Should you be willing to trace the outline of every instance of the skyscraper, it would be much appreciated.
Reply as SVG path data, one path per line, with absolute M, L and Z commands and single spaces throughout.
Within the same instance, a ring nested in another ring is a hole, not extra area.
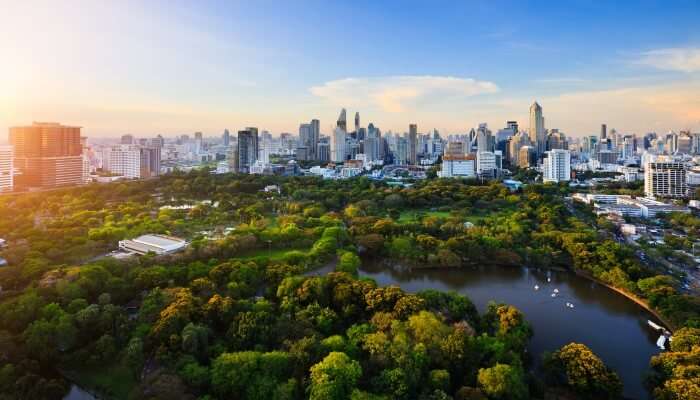
M 331 161 L 336 162 L 345 162 L 347 151 L 346 147 L 347 137 L 347 128 L 346 111 L 343 107 L 337 121 L 336 127 L 334 130 L 332 138 Z
M 359 134 L 360 128 L 360 117 L 359 112 L 356 112 L 355 117 L 355 130 L 356 134 Z
M 82 183 L 82 170 L 83 166 L 82 153 L 82 147 L 80 139 L 80 127 L 63 126 L 57 123 L 41 123 L 35 122 L 31 126 L 17 127 L 10 128 L 9 137 L 10 144 L 14 147 L 14 167 L 18 174 L 15 180 L 15 187 L 52 187 L 68 185 L 76 185 Z
M 338 119 L 336 127 L 340 128 L 344 131 L 347 132 L 347 127 L 346 112 L 345 108 L 342 108 Z
M 339 125 L 334 130 L 332 138 L 332 148 L 331 161 L 337 163 L 346 161 L 347 149 L 347 132 Z
M 0 145 L 0 193 L 4 192 L 8 192 L 13 190 L 13 146 L 4 146 Z
M 536 101 L 530 106 L 529 121 L 529 133 L 531 142 L 535 145 L 537 157 L 540 157 L 546 151 L 546 135 L 544 125 L 544 119 L 541 106 Z
M 257 161 L 258 155 L 258 135 L 257 128 L 245 128 L 247 129 L 238 131 L 238 139 L 236 148 L 234 154 L 234 165 L 233 165 L 237 172 L 242 173 L 246 173 L 250 172 L 250 167 Z
M 299 127 L 299 142 L 297 148 L 297 160 L 311 160 L 311 153 L 310 149 L 311 143 L 311 124 L 302 123 Z
M 417 124 L 410 124 L 409 127 L 407 159 L 408 164 L 415 165 L 417 164 Z
M 312 119 L 310 124 L 311 128 L 310 133 L 310 148 L 309 146 L 310 158 L 313 160 L 319 160 L 318 151 L 318 145 L 320 138 L 320 121 L 317 119 Z
M 299 144 L 298 148 L 305 148 L 305 155 L 304 159 L 309 160 L 318 160 L 317 150 L 318 146 L 320 125 L 319 120 L 313 119 L 310 123 L 306 124 L 304 123 L 300 124 L 299 131 Z
M 141 165 L 140 166 L 140 176 L 143 178 L 159 176 L 160 175 L 161 161 L 161 148 L 157 147 L 141 147 L 140 150 Z
M 257 127 L 246 127 L 245 130 L 251 132 L 252 138 L 252 154 L 254 154 L 254 159 L 251 164 L 258 160 L 260 156 L 260 142 L 259 135 Z M 268 131 L 263 131 L 263 136 L 270 135 Z
M 225 129 L 222 137 L 222 141 L 224 146 L 228 147 L 230 144 L 230 133 L 228 129 Z
M 601 124 L 600 137 L 601 140 L 607 138 L 607 128 L 606 124 Z
M 493 151 L 493 141 L 492 132 L 488 128 L 487 123 L 481 123 L 478 128 L 476 133 L 477 147 L 477 152 Z
M 194 152 L 195 154 L 199 154 L 202 152 L 203 148 L 203 136 L 202 132 L 195 132 L 194 136 L 195 138 L 195 142 Z

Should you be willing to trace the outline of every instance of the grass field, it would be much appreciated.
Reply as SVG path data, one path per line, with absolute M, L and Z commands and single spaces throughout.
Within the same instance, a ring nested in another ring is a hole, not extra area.
M 433 216 L 442 218 L 446 218 L 450 216 L 450 212 L 446 211 L 437 211 L 423 210 L 420 209 L 416 210 L 409 210 L 401 212 L 398 222 L 405 223 L 419 220 L 421 215 L 424 216 Z
M 244 260 L 248 260 L 260 257 L 266 257 L 272 260 L 281 260 L 284 256 L 287 253 L 295 250 L 305 252 L 310 249 L 304 248 L 284 248 L 282 249 L 260 249 L 243 254 L 233 258 Z

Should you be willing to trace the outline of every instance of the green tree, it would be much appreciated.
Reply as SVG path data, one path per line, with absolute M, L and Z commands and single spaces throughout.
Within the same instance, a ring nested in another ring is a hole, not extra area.
M 528 395 L 527 387 L 524 383 L 523 373 L 519 368 L 506 364 L 497 364 L 492 367 L 479 369 L 477 378 L 480 389 L 490 397 L 494 399 L 506 399 L 511 400 L 526 399 Z
M 311 367 L 311 382 L 309 388 L 310 396 L 310 400 L 338 400 L 349 399 L 356 385 L 358 380 L 362 374 L 362 370 L 358 362 L 349 358 L 345 353 L 339 352 L 332 352 L 320 362 Z
M 549 381 L 556 384 L 563 385 L 569 388 L 582 398 L 599 399 L 605 398 L 610 399 L 620 398 L 622 391 L 622 383 L 617 374 L 612 371 L 585 345 L 576 343 L 570 343 L 545 358 L 544 366 Z

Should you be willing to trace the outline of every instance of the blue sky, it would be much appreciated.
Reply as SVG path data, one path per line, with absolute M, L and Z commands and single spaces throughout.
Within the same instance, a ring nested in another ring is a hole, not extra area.
M 24 1 L 2 0 L 0 50 L 11 62 L 0 65 L 0 129 L 37 120 L 52 120 L 81 125 L 89 136 L 176 134 L 200 130 L 209 136 L 251 125 L 274 132 L 296 132 L 300 122 L 319 117 L 323 132 L 328 132 L 341 106 L 361 113 L 364 126 L 372 120 L 384 130 L 403 131 L 414 121 L 422 132 L 435 128 L 447 133 L 464 131 L 483 121 L 500 128 L 507 119 L 516 119 L 525 127 L 529 104 L 536 99 L 543 106 L 547 127 L 558 128 L 574 136 L 596 132 L 600 123 L 639 134 L 689 128 L 700 132 L 700 4 L 696 1 L 651 2 L 559 1 L 516 2 L 488 1 L 461 2 L 301 1 L 208 2 L 204 1 Z

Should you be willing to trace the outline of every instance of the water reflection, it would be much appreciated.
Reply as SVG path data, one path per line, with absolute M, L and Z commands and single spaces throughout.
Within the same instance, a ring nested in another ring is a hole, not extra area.
M 658 353 L 655 334 L 646 324 L 647 319 L 655 319 L 648 312 L 635 303 L 604 286 L 565 271 L 548 271 L 539 269 L 498 267 L 482 267 L 459 269 L 421 269 L 391 268 L 385 265 L 371 264 L 362 266 L 361 276 L 373 278 L 380 285 L 400 285 L 405 291 L 414 292 L 426 289 L 453 290 L 469 296 L 480 311 L 484 311 L 489 301 L 503 302 L 514 305 L 524 312 L 535 333 L 530 345 L 530 352 L 536 356 L 546 351 L 552 351 L 573 341 L 587 345 L 609 365 L 619 373 L 625 385 L 624 396 L 641 399 L 650 398 L 643 385 L 643 380 L 651 356 Z M 558 294 L 552 298 L 553 289 L 558 289 Z M 574 308 L 567 307 L 566 303 L 574 304 Z M 539 290 L 534 289 L 535 285 L 539 285 Z M 551 279 L 548 283 L 548 273 Z

